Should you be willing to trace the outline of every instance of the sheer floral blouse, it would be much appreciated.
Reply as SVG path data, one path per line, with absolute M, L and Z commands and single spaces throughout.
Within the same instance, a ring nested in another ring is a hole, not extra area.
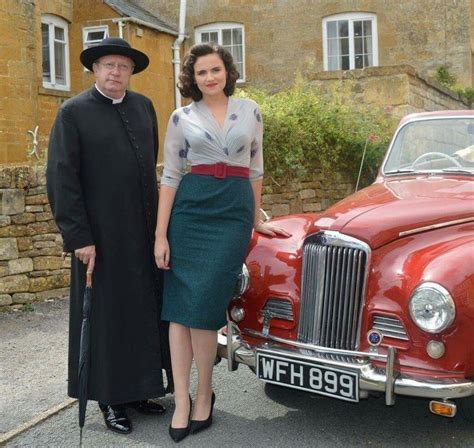
M 250 168 L 250 181 L 260 180 L 263 176 L 263 157 L 262 148 L 263 126 L 261 114 L 257 104 L 253 100 L 229 97 L 227 112 L 223 129 L 203 101 L 194 102 L 187 106 L 177 109 L 170 118 L 166 134 L 164 148 L 164 169 L 160 184 L 177 188 L 186 170 L 187 165 L 212 164 L 222 162 L 229 165 Z

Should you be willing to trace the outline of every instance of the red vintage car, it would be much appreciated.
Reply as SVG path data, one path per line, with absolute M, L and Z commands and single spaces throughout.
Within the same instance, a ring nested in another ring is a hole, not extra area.
M 250 366 L 259 380 L 353 402 L 383 393 L 387 405 L 394 405 L 396 394 L 429 399 L 431 412 L 453 418 L 458 407 L 469 419 L 474 417 L 474 111 L 446 111 L 408 115 L 402 120 L 393 138 L 377 178 L 372 185 L 344 199 L 321 214 L 298 214 L 273 219 L 291 234 L 291 238 L 270 238 L 257 234 L 253 236 L 239 286 L 239 293 L 230 304 L 228 326 L 219 333 L 218 355 L 227 359 L 229 370 L 235 370 L 240 363 Z

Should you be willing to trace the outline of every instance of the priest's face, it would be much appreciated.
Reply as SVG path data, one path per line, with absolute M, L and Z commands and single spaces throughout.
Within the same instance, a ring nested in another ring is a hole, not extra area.
M 127 88 L 130 77 L 132 74 L 134 65 L 133 60 L 127 57 L 118 55 L 108 55 L 101 58 L 92 65 L 97 86 L 101 92 L 110 97 L 115 99 L 119 99 L 124 95 Z

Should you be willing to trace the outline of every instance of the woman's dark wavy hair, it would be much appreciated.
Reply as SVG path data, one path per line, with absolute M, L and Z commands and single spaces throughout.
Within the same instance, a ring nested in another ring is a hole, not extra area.
M 199 57 L 211 54 L 218 54 L 223 62 L 227 73 L 227 79 L 224 91 L 225 95 L 229 97 L 234 93 L 236 82 L 239 77 L 239 74 L 234 63 L 231 53 L 220 45 L 208 43 L 192 45 L 185 57 L 177 85 L 183 97 L 187 98 L 191 98 L 195 101 L 202 100 L 202 94 L 195 82 L 194 73 L 194 65 Z

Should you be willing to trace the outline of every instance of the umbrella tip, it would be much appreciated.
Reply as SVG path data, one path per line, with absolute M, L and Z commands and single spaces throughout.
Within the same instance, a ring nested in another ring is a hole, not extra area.
M 79 447 L 82 447 L 83 433 L 83 429 L 81 426 L 80 431 L 80 442 Z

